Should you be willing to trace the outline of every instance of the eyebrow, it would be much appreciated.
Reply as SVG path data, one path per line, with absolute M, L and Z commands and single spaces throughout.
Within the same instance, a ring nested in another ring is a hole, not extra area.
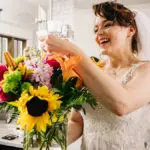
M 103 20 L 101 24 L 103 24 L 108 21 L 110 21 L 106 19 L 104 20 Z M 95 28 L 97 25 L 98 24 L 95 24 Z

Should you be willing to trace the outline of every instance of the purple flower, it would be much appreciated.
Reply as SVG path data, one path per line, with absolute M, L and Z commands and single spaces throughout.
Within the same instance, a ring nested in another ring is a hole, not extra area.
M 51 77 L 53 74 L 53 69 L 50 65 L 46 64 L 42 61 L 35 62 L 29 61 L 28 61 L 24 64 L 26 64 L 27 68 L 33 70 L 33 74 L 31 76 L 30 80 L 39 84 L 40 85 L 45 85 L 49 87 L 50 90 L 51 87 L 51 82 L 50 84 Z

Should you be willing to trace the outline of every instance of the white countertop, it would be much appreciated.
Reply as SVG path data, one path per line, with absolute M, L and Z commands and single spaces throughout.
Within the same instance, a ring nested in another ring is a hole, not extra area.
M 10 146 L 12 147 L 23 148 L 23 133 L 21 136 L 21 131 L 17 130 L 17 126 L 16 124 L 12 124 L 11 122 L 11 124 L 7 124 L 5 120 L 0 120 L 0 145 Z M 8 135 L 8 134 L 12 134 L 17 136 L 19 137 L 13 140 L 10 140 L 2 139 L 2 137 Z M 61 149 L 55 148 L 51 149 L 54 150 L 59 150 Z M 38 148 L 36 149 L 38 150 Z
M 15 128 L 17 127 L 16 124 L 6 124 L 6 121 L 4 120 L 0 120 L 0 145 L 12 146 L 13 147 L 21 148 L 23 147 L 22 140 L 23 142 L 23 138 L 20 137 L 13 140 L 10 140 L 2 139 L 2 137 L 7 135 L 9 134 L 13 134 L 19 136 L 19 131 Z
M 0 145 L 10 146 L 12 147 L 23 148 L 23 132 L 22 134 L 20 130 L 17 130 L 17 125 L 15 124 L 7 124 L 5 120 L 0 120 Z M 79 148 L 81 143 L 79 139 L 76 143 L 75 141 L 75 144 L 73 144 L 69 145 L 68 150 L 77 150 L 81 149 Z M 13 135 L 19 136 L 19 137 L 13 140 L 10 140 L 2 139 L 2 137 L 7 135 L 9 134 L 15 134 Z M 55 148 L 51 149 L 54 150 L 59 150 L 61 149 Z

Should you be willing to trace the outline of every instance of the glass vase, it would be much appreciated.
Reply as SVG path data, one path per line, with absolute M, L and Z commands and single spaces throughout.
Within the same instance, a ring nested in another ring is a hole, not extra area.
M 55 136 L 53 138 L 52 147 L 57 149 L 60 150 L 67 150 L 67 123 L 63 123 L 65 122 L 58 124 L 55 126 Z
M 24 130 L 24 138 L 23 149 L 26 150 L 67 150 L 67 123 L 63 122 L 64 123 L 58 123 L 52 126 L 47 127 L 47 129 L 45 133 L 34 132 L 29 134 L 29 133 L 26 132 L 26 130 Z
M 24 130 L 24 134 L 23 147 L 24 150 L 40 150 L 40 148 L 42 144 L 42 138 L 39 134 L 33 133 L 29 134 L 26 130 Z

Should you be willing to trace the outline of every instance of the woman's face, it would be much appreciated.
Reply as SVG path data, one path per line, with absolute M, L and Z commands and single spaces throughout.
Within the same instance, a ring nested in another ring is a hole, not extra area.
M 131 42 L 132 38 L 129 39 L 128 37 L 129 33 L 129 27 L 123 27 L 118 25 L 112 21 L 110 21 L 102 17 L 98 16 L 96 18 L 96 23 L 94 29 L 96 41 L 100 47 L 101 51 L 102 49 L 102 54 L 112 56 L 116 55 L 119 52 L 124 52 L 129 43 L 131 44 Z

